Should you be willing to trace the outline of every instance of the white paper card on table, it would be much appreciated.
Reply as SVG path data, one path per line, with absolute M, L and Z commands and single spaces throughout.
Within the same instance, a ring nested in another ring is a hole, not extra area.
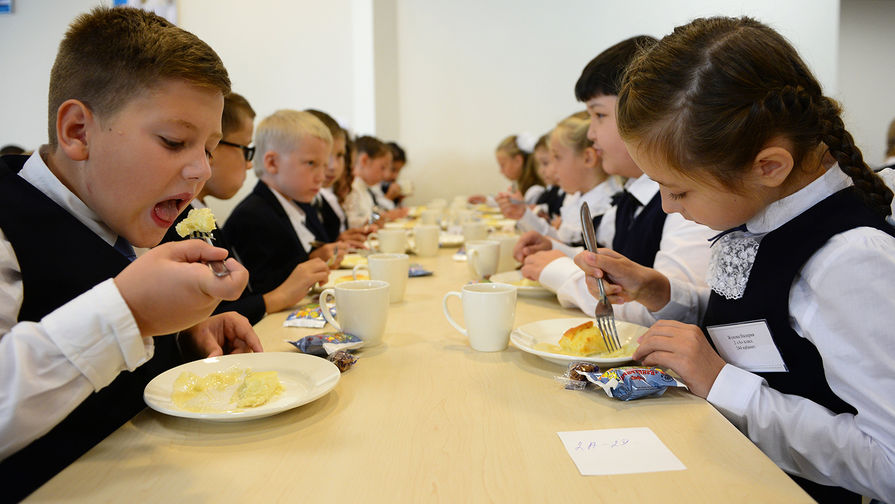
M 770 332 L 769 328 L 765 319 L 746 322 L 712 326 L 706 328 L 720 355 L 727 362 L 742 369 L 752 372 L 787 372 L 788 370 Z
M 685 470 L 686 466 L 664 445 L 651 429 L 644 427 L 634 428 L 604 429 L 597 430 L 558 432 L 559 437 L 582 475 L 604 475 Z

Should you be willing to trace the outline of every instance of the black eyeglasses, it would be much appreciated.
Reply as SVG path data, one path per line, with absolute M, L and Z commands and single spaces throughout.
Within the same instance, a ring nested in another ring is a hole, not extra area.
M 255 146 L 247 146 L 223 140 L 219 140 L 219 144 L 221 144 L 240 148 L 243 152 L 244 157 L 247 162 L 252 161 L 255 151 Z

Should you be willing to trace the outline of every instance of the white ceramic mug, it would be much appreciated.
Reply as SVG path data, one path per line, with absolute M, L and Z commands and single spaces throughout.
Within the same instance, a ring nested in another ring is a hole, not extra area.
M 369 235 L 371 239 L 374 238 L 378 240 L 378 246 L 380 252 L 387 253 L 402 253 L 406 252 L 407 246 L 407 235 L 406 230 L 402 229 L 387 228 L 381 229 Z
M 516 295 L 516 290 L 512 285 L 497 283 L 482 283 L 463 286 L 462 292 L 450 291 L 443 297 L 443 309 L 445 316 L 450 324 L 461 333 L 469 338 L 470 346 L 475 350 L 488 352 L 504 350 L 507 346 L 510 334 L 514 326 Z M 461 301 L 465 328 L 459 325 L 450 315 L 447 304 L 450 297 L 458 297 Z
M 487 223 L 480 221 L 470 221 L 462 224 L 462 232 L 464 239 L 466 242 L 478 240 L 484 240 L 488 238 L 488 232 Z
M 439 227 L 441 223 L 442 209 L 425 209 L 420 214 L 420 220 L 421 224 L 426 225 L 439 225 Z
M 336 329 L 356 336 L 363 340 L 366 346 L 378 345 L 382 340 L 387 318 L 389 301 L 389 284 L 383 281 L 375 280 L 361 280 L 341 283 L 332 288 L 326 289 L 321 293 L 319 301 L 325 319 Z M 334 298 L 336 303 L 338 323 L 333 319 L 328 306 L 329 298 Z
M 471 222 L 475 220 L 475 211 L 469 209 L 463 208 L 459 208 L 453 210 L 453 221 L 455 225 L 461 226 L 467 222 Z
M 380 280 L 389 283 L 389 299 L 390 303 L 396 303 L 403 300 L 409 273 L 409 255 L 401 253 L 380 253 L 367 256 L 367 264 L 359 264 L 353 268 L 353 276 L 356 281 L 360 270 L 368 270 L 370 280 Z
M 500 243 L 497 272 L 511 271 L 517 269 L 520 265 L 513 256 L 513 249 L 519 238 L 519 236 L 511 234 L 492 234 L 489 239 Z
M 499 259 L 500 243 L 492 240 L 478 240 L 476 241 L 469 241 L 465 244 L 467 260 L 470 272 L 475 279 L 480 280 L 489 277 L 497 272 L 498 261 Z
M 421 257 L 431 257 L 437 255 L 439 245 L 440 227 L 436 225 L 419 225 L 414 227 L 414 252 Z

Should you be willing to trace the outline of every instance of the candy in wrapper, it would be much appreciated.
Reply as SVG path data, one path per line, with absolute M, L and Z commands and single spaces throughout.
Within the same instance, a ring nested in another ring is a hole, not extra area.
M 341 350 L 349 350 L 361 347 L 364 343 L 359 337 L 346 333 L 325 333 L 303 337 L 296 341 L 286 341 L 304 353 L 324 357 L 331 355 Z
M 579 361 L 573 361 L 569 363 L 567 371 L 561 376 L 556 376 L 555 380 L 563 385 L 566 390 L 584 390 L 588 382 L 586 378 L 582 373 L 591 372 L 598 372 L 598 367 L 593 362 Z
M 601 388 L 611 397 L 626 401 L 645 397 L 662 395 L 668 387 L 687 387 L 667 373 L 657 368 L 629 366 L 610 369 L 602 373 L 594 372 L 582 372 L 587 380 Z
M 286 327 L 296 327 L 323 328 L 326 324 L 326 320 L 323 315 L 321 307 L 318 303 L 312 303 L 298 308 L 289 314 L 283 324 Z M 329 308 L 334 319 L 336 316 L 336 308 L 333 306 Z
M 413 263 L 409 265 L 409 277 L 413 278 L 414 277 L 429 276 L 433 275 L 433 271 L 425 270 L 419 263 Z
M 336 365 L 340 372 L 344 372 L 354 365 L 358 358 L 346 350 L 339 350 L 328 357 L 329 361 Z

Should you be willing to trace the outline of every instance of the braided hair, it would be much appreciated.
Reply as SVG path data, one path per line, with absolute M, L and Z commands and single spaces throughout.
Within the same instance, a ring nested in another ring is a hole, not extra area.
M 820 85 L 791 44 L 777 32 L 752 18 L 713 17 L 697 19 L 676 29 L 658 43 L 644 49 L 628 67 L 619 92 L 617 122 L 622 138 L 666 160 L 670 166 L 686 174 L 707 173 L 729 189 L 736 191 L 743 172 L 749 168 L 758 153 L 774 138 L 781 137 L 791 143 L 795 166 L 802 166 L 808 155 L 823 145 L 842 171 L 850 177 L 868 205 L 882 215 L 890 215 L 893 193 L 868 166 L 841 118 L 841 108 L 836 101 L 823 95 Z

